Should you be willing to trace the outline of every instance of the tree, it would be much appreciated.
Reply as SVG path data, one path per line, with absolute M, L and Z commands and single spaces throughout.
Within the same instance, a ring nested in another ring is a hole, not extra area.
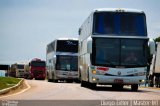
M 160 36 L 156 38 L 155 41 L 156 42 L 160 42 Z

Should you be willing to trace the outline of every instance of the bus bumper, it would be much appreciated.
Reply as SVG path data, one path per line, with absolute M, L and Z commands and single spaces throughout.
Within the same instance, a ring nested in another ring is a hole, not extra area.
M 89 80 L 90 80 L 91 83 L 104 84 L 121 84 L 125 85 L 136 84 L 144 84 L 146 79 L 146 76 L 139 76 L 125 77 L 110 76 L 95 75 L 93 76 L 91 76 Z
M 78 76 L 71 76 L 61 75 L 57 75 L 56 78 L 59 79 L 65 79 L 63 80 L 69 79 L 73 79 L 77 80 L 78 78 Z

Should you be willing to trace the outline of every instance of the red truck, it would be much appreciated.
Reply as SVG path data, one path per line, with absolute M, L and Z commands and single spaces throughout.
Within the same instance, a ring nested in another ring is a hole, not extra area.
M 42 60 L 37 58 L 35 58 L 31 60 L 27 66 L 26 64 L 26 72 L 25 76 L 26 74 L 25 78 L 33 79 L 34 77 L 37 81 L 38 79 L 45 80 L 46 74 L 46 65 L 45 61 Z

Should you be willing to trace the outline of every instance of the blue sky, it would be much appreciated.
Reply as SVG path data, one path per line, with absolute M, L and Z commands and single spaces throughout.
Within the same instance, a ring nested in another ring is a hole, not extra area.
M 160 7 L 160 0 L 0 0 L 0 64 L 11 64 L 17 61 L 26 61 L 35 57 L 44 59 L 45 61 L 46 55 L 46 45 L 52 41 L 56 38 L 61 37 L 78 37 L 78 29 L 93 9 L 98 8 L 133 8 L 142 10 L 146 13 L 148 33 L 149 37 L 154 38 L 160 36 L 160 11 L 159 13 Z

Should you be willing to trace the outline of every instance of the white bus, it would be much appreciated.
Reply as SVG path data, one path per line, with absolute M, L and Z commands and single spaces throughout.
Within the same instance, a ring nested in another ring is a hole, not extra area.
M 148 43 L 147 30 L 145 13 L 143 11 L 134 9 L 127 9 L 105 8 L 97 9 L 93 11 L 82 25 L 79 30 L 79 64 L 78 68 L 79 72 L 79 76 L 81 80 L 81 86 L 85 87 L 88 86 L 92 88 L 95 88 L 97 84 L 109 84 L 113 86 L 111 87 L 123 88 L 124 85 L 131 85 L 131 89 L 134 91 L 138 91 L 138 84 L 143 84 L 146 78 L 147 64 L 147 57 Z M 151 49 L 152 52 L 152 46 Z
M 78 81 L 78 39 L 72 38 L 59 38 L 55 40 L 54 41 L 47 45 L 47 53 L 46 58 L 47 74 L 48 79 L 49 83 L 51 81 L 58 82 L 58 80 L 63 81 L 71 82 L 76 81 L 74 82 Z
M 149 80 L 149 86 L 152 87 L 155 85 L 155 86 L 160 88 L 160 42 L 157 42 L 156 47 L 156 53 L 153 55 L 151 67 L 150 66 L 149 78 L 150 82 Z

